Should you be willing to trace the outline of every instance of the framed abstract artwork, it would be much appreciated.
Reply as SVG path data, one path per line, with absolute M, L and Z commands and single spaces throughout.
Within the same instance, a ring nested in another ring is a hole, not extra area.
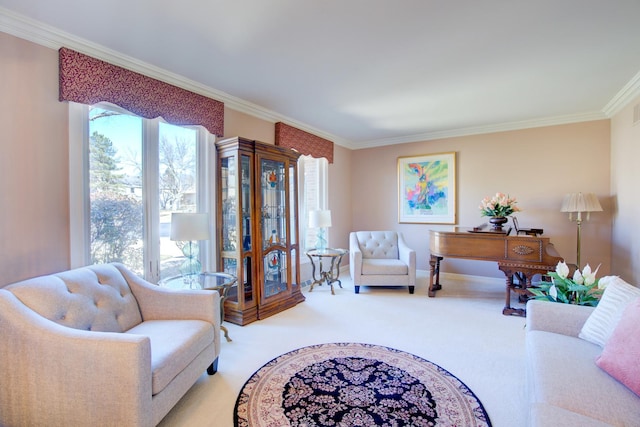
M 399 223 L 423 223 L 456 224 L 456 152 L 451 152 L 408 157 L 398 157 L 398 171 Z

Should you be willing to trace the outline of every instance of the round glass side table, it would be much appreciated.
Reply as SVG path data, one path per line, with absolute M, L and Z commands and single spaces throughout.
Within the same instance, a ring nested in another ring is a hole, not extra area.
M 229 289 L 236 285 L 237 281 L 236 277 L 230 274 L 219 272 L 204 272 L 199 274 L 189 275 L 180 275 L 160 280 L 159 285 L 166 288 L 175 289 L 215 290 L 220 292 L 220 305 L 221 323 L 220 328 L 224 333 L 225 338 L 228 342 L 232 341 L 229 336 L 227 328 L 222 323 L 224 320 L 224 303 L 227 298 Z
M 322 285 L 323 282 L 330 286 L 331 295 L 335 295 L 333 285 L 335 281 L 342 288 L 341 282 L 339 279 L 340 267 L 341 261 L 343 256 L 348 253 L 349 250 L 337 248 L 326 248 L 324 249 L 313 249 L 305 252 L 312 264 L 312 275 L 314 280 L 310 287 L 309 292 L 311 292 L 316 284 Z M 316 264 L 313 262 L 315 257 L 318 261 L 319 268 L 318 275 L 316 275 Z M 323 265 L 323 260 L 327 261 L 324 266 Z M 326 269 L 322 268 L 327 267 Z

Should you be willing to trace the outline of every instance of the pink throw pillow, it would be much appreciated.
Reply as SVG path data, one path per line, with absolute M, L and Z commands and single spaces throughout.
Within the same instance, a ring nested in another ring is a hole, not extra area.
M 596 358 L 596 365 L 630 389 L 637 395 L 640 396 L 640 298 L 637 298 L 626 307 L 618 324 L 604 347 L 602 354 Z

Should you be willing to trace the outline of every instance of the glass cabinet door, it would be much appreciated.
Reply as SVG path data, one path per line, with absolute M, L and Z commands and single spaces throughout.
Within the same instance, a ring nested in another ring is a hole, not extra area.
M 252 164 L 249 156 L 243 154 L 223 156 L 219 159 L 220 165 L 219 183 L 221 208 L 220 215 L 220 255 L 222 271 L 237 277 L 237 285 L 229 290 L 225 304 L 225 317 L 228 321 L 243 323 L 245 318 L 244 313 L 248 307 L 255 305 L 254 296 L 251 247 L 252 243 L 252 207 L 251 194 Z
M 253 214 L 252 191 L 252 160 L 250 156 L 242 154 L 240 163 L 241 173 L 241 202 L 242 218 L 241 222 L 242 236 L 242 247 L 241 251 L 242 255 L 243 271 L 242 276 L 243 280 L 238 282 L 244 284 L 244 299 L 247 304 L 254 300 L 253 274 L 252 265 L 252 242 L 253 238 L 252 221 Z
M 269 298 L 287 290 L 287 207 L 286 179 L 287 175 L 284 161 L 261 159 L 260 163 L 261 211 L 261 229 L 263 252 L 263 270 L 264 277 L 263 298 Z
M 295 162 L 290 162 L 289 169 L 289 218 L 290 236 L 291 258 L 291 277 L 289 281 L 292 285 L 292 288 L 299 286 L 300 279 L 299 275 L 300 271 L 296 268 L 299 264 L 298 239 L 298 232 L 297 209 L 298 205 L 297 200 L 297 166 Z
M 237 232 L 237 221 L 236 192 L 237 194 L 236 182 L 237 178 L 235 156 L 231 156 L 220 159 L 221 177 L 220 187 L 221 193 L 222 214 L 221 216 L 222 250 L 223 254 L 227 252 L 235 252 L 237 249 L 237 240 L 236 236 Z

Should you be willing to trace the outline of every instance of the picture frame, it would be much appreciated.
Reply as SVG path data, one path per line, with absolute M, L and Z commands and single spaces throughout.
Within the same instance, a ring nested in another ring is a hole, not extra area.
M 446 153 L 428 154 L 417 156 L 398 158 L 398 213 L 399 223 L 415 223 L 456 224 L 456 152 L 446 152 Z

